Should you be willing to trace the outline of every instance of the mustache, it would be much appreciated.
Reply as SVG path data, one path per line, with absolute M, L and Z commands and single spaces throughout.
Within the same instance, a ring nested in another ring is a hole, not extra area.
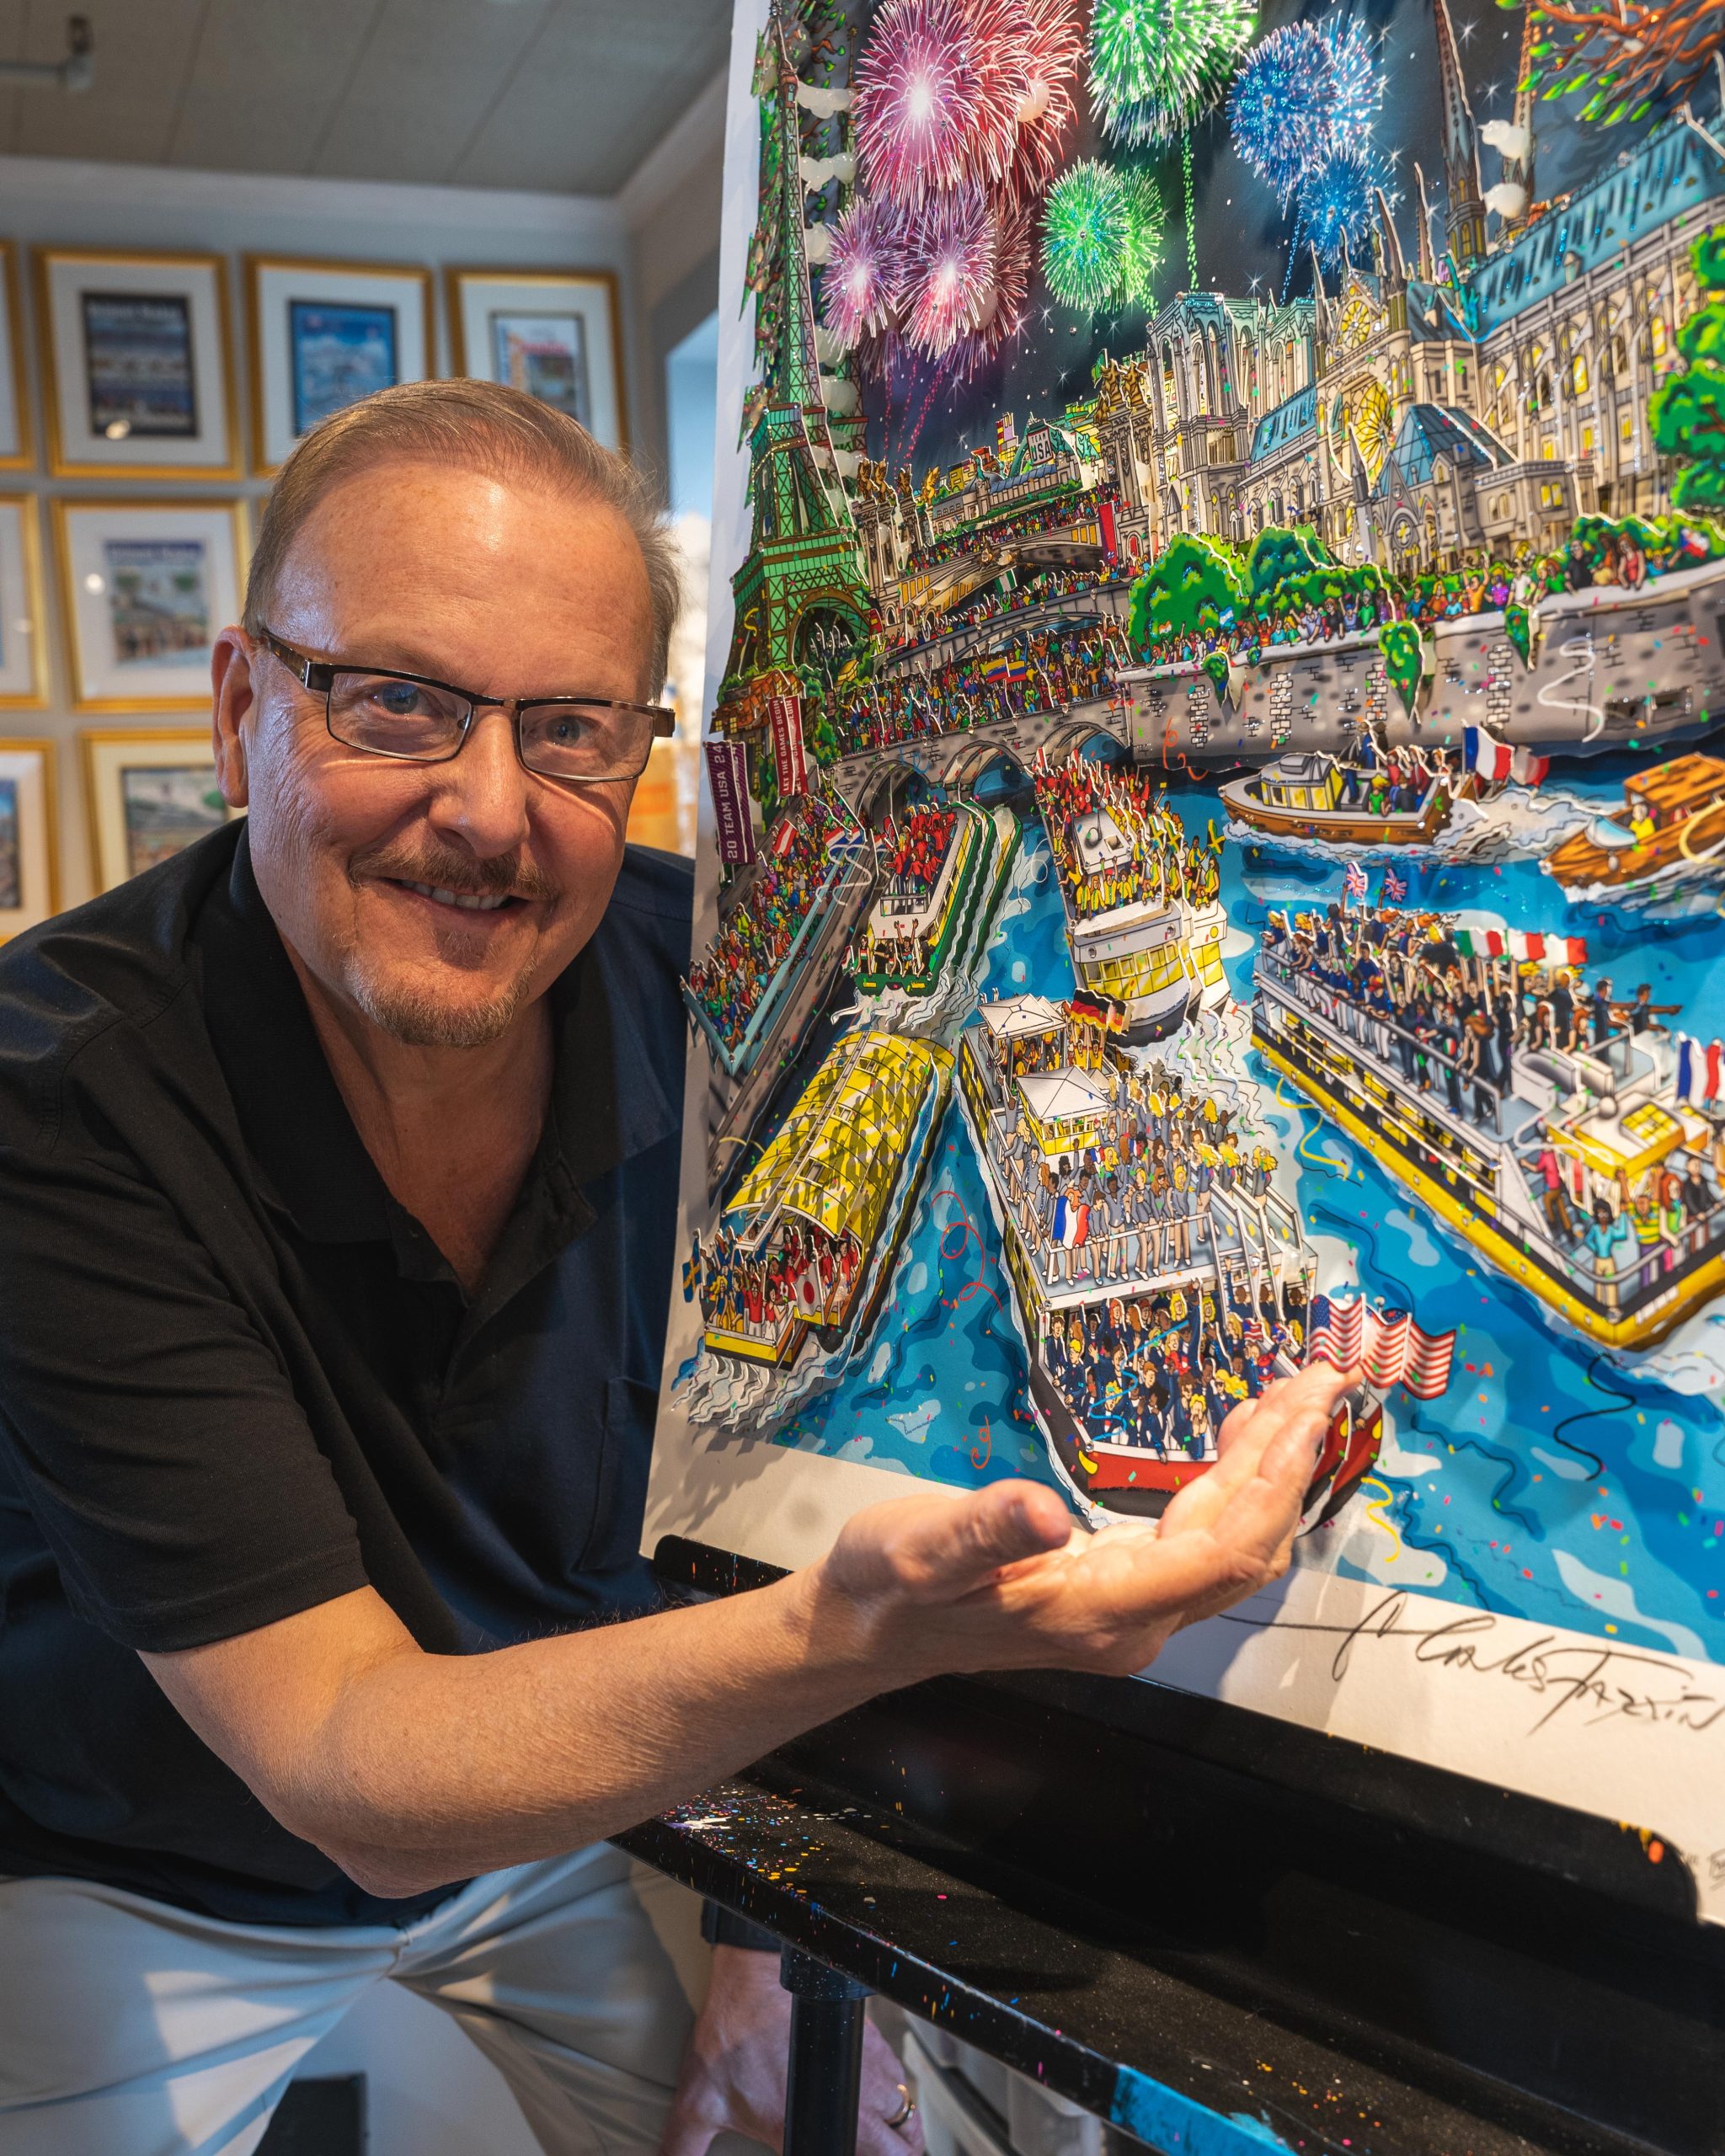
M 347 867 L 350 883 L 377 879 L 419 883 L 465 894 L 515 897 L 549 903 L 561 897 L 561 891 L 518 847 L 505 855 L 483 860 L 451 850 L 386 846 L 351 858 Z

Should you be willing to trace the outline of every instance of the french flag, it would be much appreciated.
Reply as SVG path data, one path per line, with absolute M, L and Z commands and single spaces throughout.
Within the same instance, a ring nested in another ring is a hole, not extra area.
M 1472 727 L 1464 728 L 1465 766 L 1488 782 L 1508 782 L 1514 775 L 1515 753 L 1507 743 L 1500 742 L 1481 728 Z

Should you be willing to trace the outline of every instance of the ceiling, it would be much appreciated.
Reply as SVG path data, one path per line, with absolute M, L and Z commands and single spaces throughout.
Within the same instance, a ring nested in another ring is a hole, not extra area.
M 0 89 L 0 153 L 236 171 L 611 195 L 726 62 L 730 0 L 0 0 L 0 58 L 46 61 L 63 56 L 67 13 L 89 17 L 96 43 L 94 88 L 70 96 L 56 88 Z

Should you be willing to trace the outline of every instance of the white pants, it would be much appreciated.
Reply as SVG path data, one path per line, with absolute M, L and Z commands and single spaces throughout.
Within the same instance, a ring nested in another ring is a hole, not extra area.
M 403 1983 L 449 2014 L 504 2074 L 536 2137 L 550 2156 L 632 2156 L 659 2148 L 694 2009 L 665 1941 L 686 1929 L 690 1898 L 682 1889 L 602 1844 L 558 1860 L 483 1876 L 418 1924 L 350 1928 L 263 1927 L 219 1922 L 116 1889 L 61 1878 L 0 1880 L 0 2156 L 251 2156 L 297 2066 L 366 1987 L 387 1978 Z

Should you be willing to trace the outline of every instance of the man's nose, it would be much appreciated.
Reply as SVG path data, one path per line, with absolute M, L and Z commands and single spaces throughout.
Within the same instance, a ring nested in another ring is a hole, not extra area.
M 430 819 L 440 827 L 457 833 L 478 857 L 489 859 L 523 843 L 528 830 L 527 800 L 529 777 L 518 760 L 514 721 L 507 711 L 494 707 L 478 711 L 459 755 L 439 768 L 443 782 L 434 803 Z

